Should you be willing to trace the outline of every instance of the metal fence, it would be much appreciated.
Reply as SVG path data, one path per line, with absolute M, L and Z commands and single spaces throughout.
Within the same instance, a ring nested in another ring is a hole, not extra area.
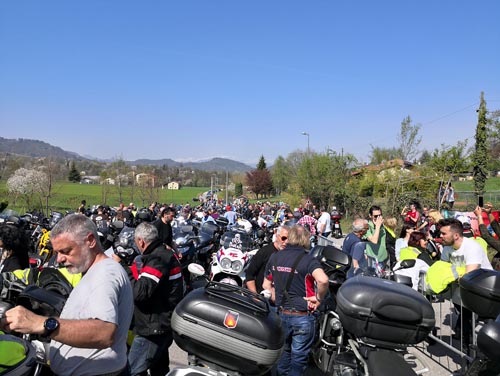
M 455 204 L 461 206 L 474 207 L 477 203 L 477 197 L 475 191 L 456 191 Z M 494 206 L 498 206 L 500 203 L 500 191 L 490 191 L 483 194 L 484 202 L 491 202 Z
M 476 355 L 475 351 L 477 343 L 477 338 L 475 330 L 476 326 L 476 316 L 473 312 L 471 323 L 464 319 L 464 308 L 461 303 L 460 294 L 460 290 L 457 282 L 451 284 L 445 292 L 436 295 L 427 290 L 425 281 L 426 271 L 420 271 L 418 290 L 432 303 L 435 313 L 436 323 L 435 328 L 432 333 L 428 337 L 428 341 L 414 346 L 417 348 L 443 367 L 453 372 L 463 372 Z M 439 344 L 441 349 L 436 348 L 434 344 Z M 466 325 L 470 325 L 470 329 L 466 330 Z

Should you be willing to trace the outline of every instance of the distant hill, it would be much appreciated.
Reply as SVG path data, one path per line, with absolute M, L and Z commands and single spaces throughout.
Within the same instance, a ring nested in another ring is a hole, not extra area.
M 0 137 L 0 153 L 6 153 L 16 155 L 26 156 L 34 158 L 49 157 L 77 160 L 93 160 L 103 162 L 103 161 L 87 155 L 84 157 L 76 153 L 64 150 L 59 147 L 54 146 L 42 141 L 26 139 L 8 139 Z M 148 165 L 161 166 L 166 165 L 169 167 L 188 167 L 194 169 L 205 171 L 216 171 L 241 172 L 248 172 L 254 168 L 241 162 L 223 158 L 213 158 L 209 160 L 197 162 L 180 162 L 168 158 L 158 160 L 146 159 L 142 159 L 126 162 L 131 165 Z
M 0 137 L 0 153 L 6 153 L 31 157 L 35 158 L 44 157 L 49 157 L 80 160 L 87 159 L 76 153 L 63 150 L 59 147 L 54 146 L 42 141 L 27 139 L 8 139 Z
M 217 171 L 240 172 L 247 172 L 253 169 L 252 167 L 243 163 L 229 159 L 223 158 L 213 158 L 209 160 L 197 162 L 180 162 L 169 159 L 154 160 L 146 159 L 142 159 L 126 162 L 133 165 L 150 165 L 161 166 L 166 165 L 169 167 L 187 167 L 204 171 Z

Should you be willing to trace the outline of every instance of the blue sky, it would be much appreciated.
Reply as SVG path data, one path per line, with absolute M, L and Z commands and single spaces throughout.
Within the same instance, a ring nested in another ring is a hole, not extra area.
M 39 139 L 71 151 L 100 158 L 196 160 L 219 156 L 255 164 L 262 154 L 270 165 L 278 155 L 286 156 L 296 149 L 306 150 L 308 132 L 311 149 L 321 152 L 327 148 L 352 153 L 365 162 L 372 146 L 388 147 L 397 146 L 397 135 L 402 119 L 409 114 L 415 124 L 421 124 L 422 148 L 431 149 L 469 138 L 469 145 L 473 143 L 480 92 L 484 91 L 489 110 L 500 109 L 500 2 L 496 0 L 480 1 L 451 0 L 395 1 L 169 1 L 37 1 L 0 1 L 0 137 Z

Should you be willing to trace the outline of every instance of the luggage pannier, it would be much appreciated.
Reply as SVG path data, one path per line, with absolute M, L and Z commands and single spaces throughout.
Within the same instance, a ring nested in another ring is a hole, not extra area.
M 460 293 L 463 306 L 478 314 L 480 318 L 488 318 L 495 319 L 500 313 L 500 272 L 492 270 L 482 269 L 477 269 L 466 274 L 459 279 Z
M 424 340 L 435 325 L 435 317 L 433 308 L 427 299 L 411 288 L 393 281 L 372 277 L 358 276 L 348 280 L 340 288 L 337 295 L 337 312 L 345 329 L 364 341 L 390 347 L 394 346 L 415 344 Z
M 267 372 L 280 357 L 284 341 L 284 337 L 279 316 L 270 310 L 268 302 L 261 296 L 239 287 L 215 282 L 211 282 L 204 288 L 200 288 L 192 291 L 177 305 L 173 313 L 171 323 L 175 342 L 180 348 L 203 361 L 216 365 L 222 368 L 246 375 L 259 375 Z

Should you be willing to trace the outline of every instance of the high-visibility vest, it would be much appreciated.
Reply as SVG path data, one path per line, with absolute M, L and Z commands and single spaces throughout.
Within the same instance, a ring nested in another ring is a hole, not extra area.
M 413 259 L 417 259 L 421 252 L 417 249 L 415 247 L 407 246 L 409 247 L 402 248 L 400 251 L 400 261 L 405 260 Z
M 39 271 L 33 268 L 27 268 L 25 269 L 21 269 L 13 271 L 12 274 L 18 279 L 27 285 L 36 284 L 38 279 L 38 275 Z M 78 273 L 74 274 L 70 273 L 65 266 L 57 269 L 65 278 L 71 285 L 74 288 L 82 278 L 82 273 Z
M 481 237 L 477 236 L 477 237 L 472 238 L 481 245 L 486 254 L 488 254 L 487 251 L 488 245 L 486 241 Z
M 439 260 L 433 263 L 427 271 L 425 280 L 427 288 L 431 290 L 434 293 L 438 294 L 442 292 L 447 288 L 449 284 L 455 281 L 466 273 L 466 266 L 458 267 L 448 262 Z

